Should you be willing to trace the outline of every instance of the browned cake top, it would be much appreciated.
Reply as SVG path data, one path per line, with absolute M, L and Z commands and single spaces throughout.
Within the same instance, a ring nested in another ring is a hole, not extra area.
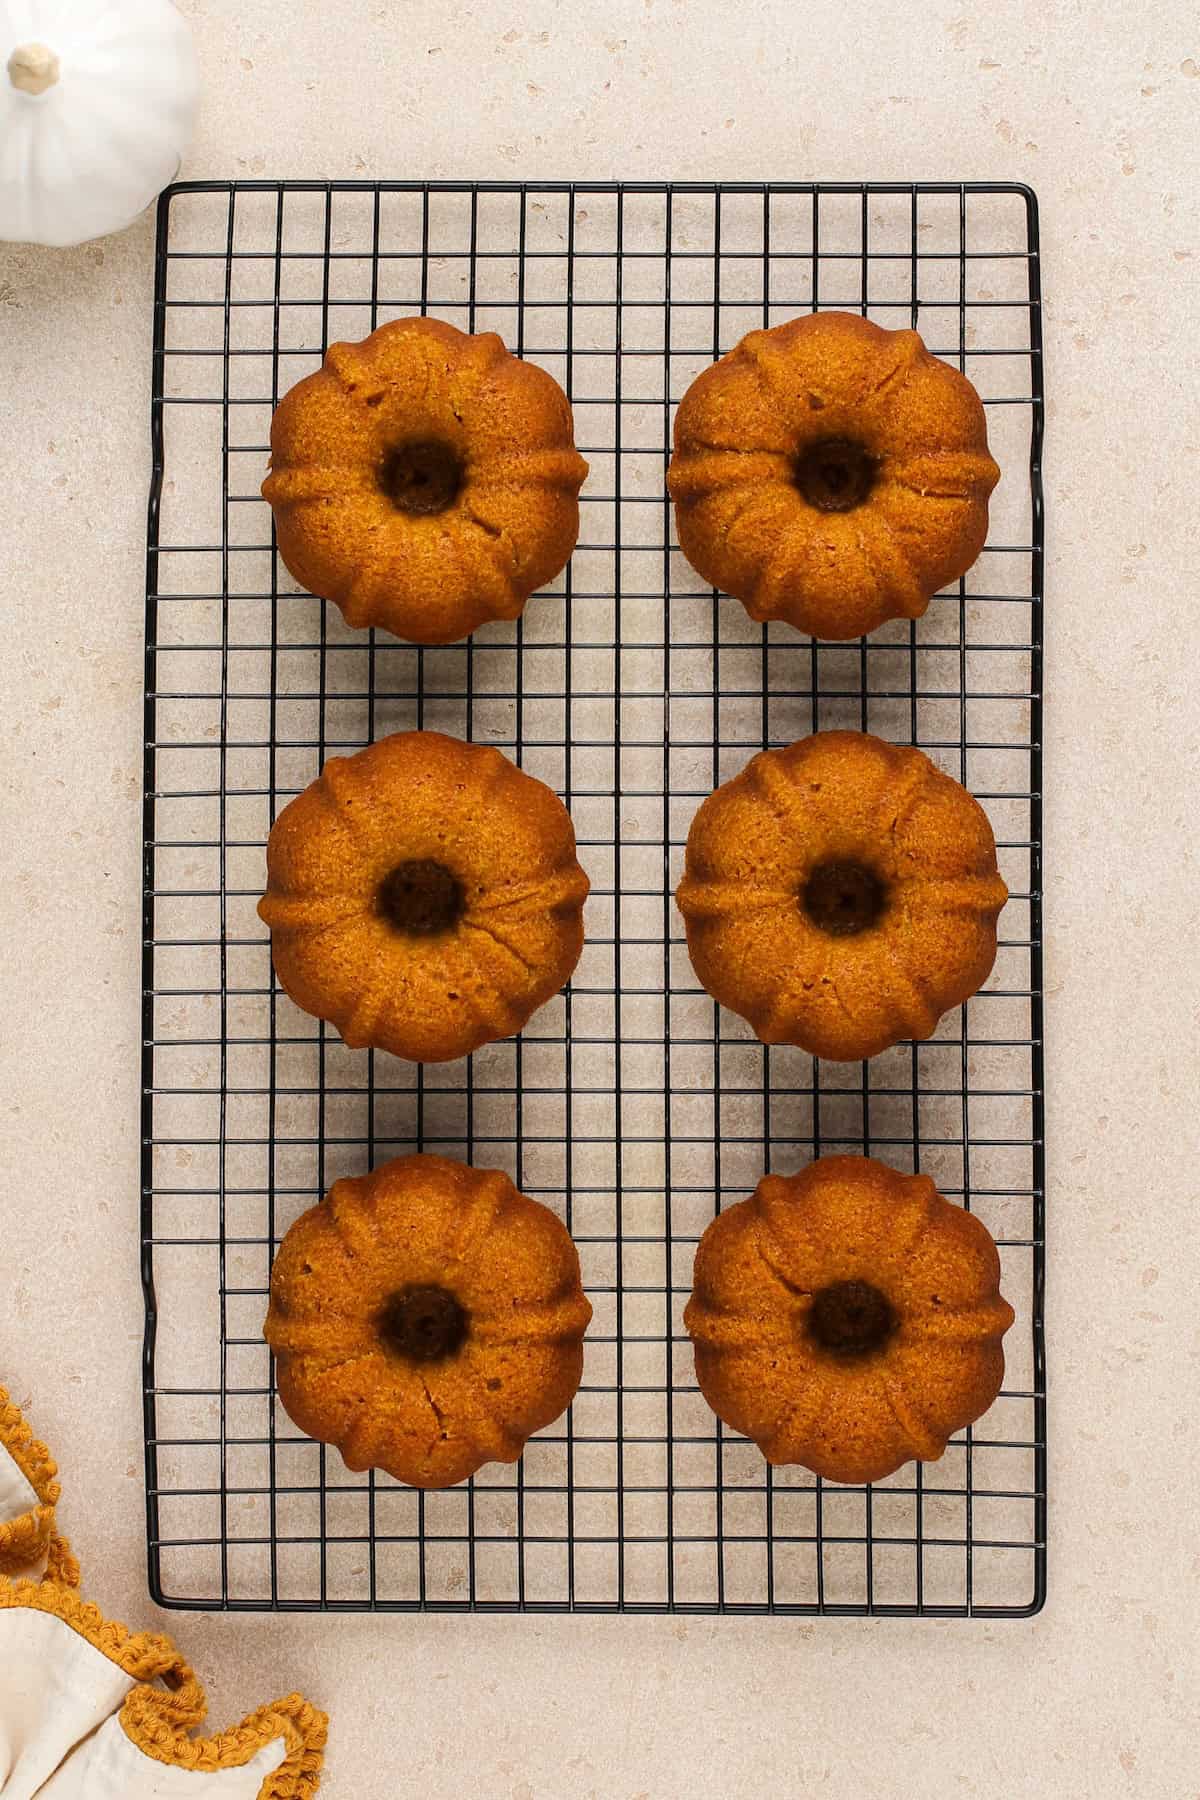
M 988 497 L 1000 474 L 988 452 L 984 408 L 965 376 L 927 351 L 916 331 L 888 331 L 855 314 L 831 312 L 804 316 L 770 330 L 754 331 L 692 383 L 678 408 L 669 481 L 683 553 L 704 578 L 741 600 L 756 620 L 782 619 L 820 638 L 858 637 L 891 618 L 922 615 L 932 595 L 967 571 L 987 539 Z
M 692 822 L 678 897 L 695 972 L 715 998 L 747 1018 L 763 1041 L 795 1043 L 817 1055 L 840 1061 L 870 1056 L 905 1037 L 927 1038 L 942 1014 L 978 990 L 995 961 L 997 916 L 1007 897 L 987 816 L 972 796 L 915 748 L 894 746 L 868 734 L 834 731 L 815 734 L 786 748 L 761 753 L 703 803 Z
M 429 1154 L 394 1159 L 362 1177 L 337 1181 L 327 1197 L 292 1224 L 274 1262 L 265 1335 L 275 1355 L 280 1398 L 294 1422 L 311 1436 L 336 1445 L 350 1469 L 378 1467 L 413 1485 L 439 1487 L 459 1482 L 489 1460 L 514 1461 L 530 1435 L 561 1414 L 579 1385 L 583 1339 L 592 1311 L 581 1289 L 578 1254 L 564 1226 L 548 1208 L 518 1192 L 507 1176 Z
M 723 1211 L 701 1238 L 685 1321 L 695 1345 L 698 1380 L 706 1399 L 723 1420 L 755 1440 L 771 1463 L 799 1463 L 832 1480 L 857 1483 L 881 1479 L 907 1460 L 940 1457 L 949 1436 L 986 1411 L 1001 1386 L 1004 1364 L 1001 1339 L 1015 1315 L 999 1292 L 1000 1262 L 994 1242 L 981 1221 L 942 1198 L 926 1175 L 906 1176 L 871 1158 L 824 1157 L 793 1177 L 765 1176 L 750 1199 Z
M 318 780 L 286 806 L 275 821 L 267 846 L 268 887 L 258 911 L 271 930 L 274 967 L 285 990 L 304 1009 L 333 1023 L 351 1047 L 374 1045 L 415 1061 L 446 1061 L 520 1029 L 532 1012 L 562 988 L 583 946 L 582 908 L 590 885 L 578 862 L 571 818 L 555 794 L 492 747 L 473 745 L 433 731 L 393 734 L 352 757 L 330 759 Z
M 518 617 L 529 595 L 563 569 L 578 536 L 578 494 L 588 467 L 574 449 L 572 414 L 565 393 L 547 372 L 510 354 L 494 332 L 471 336 L 440 320 L 419 317 L 385 323 L 362 343 L 330 345 L 322 368 L 292 388 L 276 409 L 271 428 L 271 471 L 262 488 L 274 511 L 279 554 L 300 585 L 337 604 L 353 627 L 380 626 L 413 642 L 444 643 L 463 637 L 488 619 Z

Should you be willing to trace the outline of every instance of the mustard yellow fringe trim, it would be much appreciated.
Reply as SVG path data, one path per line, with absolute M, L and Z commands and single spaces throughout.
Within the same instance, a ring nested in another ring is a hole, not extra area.
M 259 1800 L 304 1800 L 318 1789 L 327 1734 L 328 1718 L 296 1693 L 260 1708 L 240 1724 L 210 1738 L 194 1739 L 187 1734 L 203 1722 L 207 1708 L 203 1689 L 194 1672 L 167 1636 L 151 1633 L 133 1634 L 122 1623 L 106 1619 L 95 1604 L 84 1601 L 74 1590 L 49 1580 L 13 1582 L 0 1577 L 0 1609 L 27 1608 L 56 1616 L 139 1684 L 128 1694 L 118 1717 L 127 1736 L 147 1757 L 173 1767 L 206 1772 L 241 1767 L 270 1742 L 283 1738 L 287 1757 L 261 1786 Z M 163 1689 L 148 1685 L 158 1679 L 165 1683 Z
M 106 1619 L 97 1606 L 78 1595 L 79 1566 L 66 1541 L 55 1531 L 54 1508 L 60 1496 L 56 1465 L 44 1445 L 37 1441 L 6 1391 L 0 1387 L 0 1443 L 10 1452 L 33 1488 L 40 1505 L 0 1530 L 0 1610 L 26 1608 L 57 1617 L 139 1684 L 127 1696 L 118 1717 L 127 1736 L 149 1758 L 169 1766 L 204 1772 L 241 1767 L 272 1740 L 284 1739 L 286 1759 L 261 1785 L 258 1800 L 306 1800 L 318 1790 L 328 1718 L 296 1693 L 260 1708 L 238 1725 L 205 1740 L 188 1735 L 203 1722 L 207 1708 L 203 1689 L 193 1670 L 166 1635 L 131 1632 L 121 1623 Z M 9 1571 L 35 1565 L 44 1556 L 49 1560 L 43 1579 L 9 1579 Z
M 29 1568 L 49 1555 L 54 1534 L 54 1509 L 61 1492 L 56 1466 L 45 1445 L 38 1441 L 6 1390 L 0 1387 L 0 1446 L 7 1450 L 32 1487 L 40 1504 L 14 1520 L 0 1525 L 0 1573 L 11 1574 Z
M 327 1733 L 327 1718 L 296 1693 L 262 1707 L 239 1724 L 209 1739 L 191 1739 L 173 1712 L 175 1696 L 150 1687 L 139 1687 L 129 1694 L 119 1716 L 125 1733 L 146 1755 L 169 1766 L 204 1772 L 241 1767 L 266 1745 L 282 1736 L 288 1756 L 261 1787 L 259 1800 L 294 1800 L 317 1792 Z
M 177 1705 L 180 1715 L 196 1725 L 202 1721 L 206 1710 L 203 1691 L 194 1673 L 167 1636 L 151 1633 L 133 1633 L 121 1623 L 106 1619 L 96 1604 L 83 1600 L 77 1591 L 50 1579 L 13 1581 L 0 1576 L 0 1609 L 27 1609 L 56 1616 L 136 1682 L 165 1681 L 172 1693 L 162 1696 Z

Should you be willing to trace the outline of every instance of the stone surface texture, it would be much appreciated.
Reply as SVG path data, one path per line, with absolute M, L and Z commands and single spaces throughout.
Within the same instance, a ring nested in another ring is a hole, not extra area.
M 202 55 L 205 99 L 185 176 L 1022 179 L 1042 198 L 1047 376 L 1047 886 L 1050 1454 L 1050 1603 L 1033 1623 L 646 1618 L 155 1616 L 145 1590 L 137 1249 L 143 586 L 153 220 L 73 253 L 0 246 L 3 662 L 0 936 L 0 1155 L 4 1172 L 0 1375 L 60 1457 L 68 1487 L 62 1515 L 98 1599 L 135 1627 L 165 1622 L 209 1681 L 214 1726 L 272 1694 L 299 1687 L 332 1713 L 329 1800 L 419 1791 L 427 1800 L 675 1800 L 772 1792 L 883 1800 L 930 1791 L 995 1800 L 1055 1794 L 1183 1799 L 1200 1795 L 1195 1531 L 1198 1482 L 1197 1015 L 1195 798 L 1200 780 L 1194 592 L 1200 545 L 1196 358 L 1200 35 L 1184 0 L 1151 0 L 1135 11 L 1100 0 L 848 6 L 841 0 L 603 0 L 596 6 L 493 0 L 348 0 L 287 9 L 259 0 L 183 0 Z

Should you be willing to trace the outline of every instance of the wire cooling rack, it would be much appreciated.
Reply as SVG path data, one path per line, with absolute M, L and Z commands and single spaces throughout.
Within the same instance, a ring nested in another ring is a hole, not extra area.
M 151 1592 L 164 1605 L 211 1608 L 638 1610 L 1017 1615 L 1041 1606 L 1045 1563 L 1040 778 L 1042 384 L 1036 206 L 1027 189 L 989 185 L 760 185 L 189 183 L 164 194 L 158 213 L 146 659 L 143 1269 L 146 1299 L 145 1414 Z M 427 1069 L 348 1049 L 277 990 L 256 909 L 271 818 L 335 754 L 419 725 L 498 745 L 567 800 L 593 886 L 577 977 L 515 1040 Z M 291 1221 L 340 1177 L 421 1147 L 504 1169 L 571 1227 L 595 1311 L 578 1400 L 512 1467 L 490 1466 L 465 1487 L 427 1495 L 345 1469 L 338 1455 L 300 1436 L 278 1404 L 262 1330 L 271 1257 Z M 672 899 L 689 822 L 703 797 L 762 748 L 835 726 L 917 744 L 977 794 L 992 817 L 1010 890 L 997 965 L 985 989 L 923 1045 L 903 1044 L 863 1065 L 819 1064 L 792 1048 L 766 1048 L 697 988 Z M 751 328 L 834 306 L 920 332 L 981 389 L 1002 478 L 982 559 L 915 624 L 896 623 L 853 645 L 818 644 L 712 594 L 678 554 L 663 482 L 673 407 L 693 377 Z M 754 1446 L 719 1425 L 697 1392 L 682 1320 L 696 1241 L 717 1207 L 743 1199 L 762 1173 L 848 1149 L 922 1171 L 982 1216 L 1001 1245 L 1005 1292 L 1017 1309 L 1003 1395 L 942 1457 L 863 1490 L 767 1467 Z M 296 590 L 274 555 L 271 514 L 259 496 L 273 403 L 338 340 L 417 310 L 502 337 L 566 386 L 590 468 L 574 560 L 519 621 L 434 650 L 347 629 L 335 610 Z

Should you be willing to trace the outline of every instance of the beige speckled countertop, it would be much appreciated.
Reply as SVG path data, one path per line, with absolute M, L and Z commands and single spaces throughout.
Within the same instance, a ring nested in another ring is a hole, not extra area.
M 214 1720 L 298 1686 L 334 1715 L 327 1784 L 330 1800 L 372 1797 L 646 1800 L 804 1792 L 860 1800 L 934 1792 L 979 1796 L 1200 1796 L 1195 1527 L 1197 1488 L 1197 953 L 1195 586 L 1200 557 L 1196 364 L 1200 35 L 1184 0 L 961 4 L 847 6 L 844 0 L 604 0 L 599 6 L 359 0 L 285 9 L 262 0 L 184 0 L 202 53 L 206 98 L 185 175 L 1022 179 L 1042 198 L 1048 393 L 1047 833 L 1050 1461 L 1050 1603 L 1033 1623 L 567 1618 L 170 1616 L 208 1682 Z M 130 1623 L 146 1624 L 137 1268 L 141 679 L 152 219 L 73 254 L 0 249 L 0 407 L 5 501 L 0 550 L 5 619 L 0 970 L 4 1254 L 0 1375 L 60 1455 L 69 1485 L 63 1516 L 99 1598 Z

